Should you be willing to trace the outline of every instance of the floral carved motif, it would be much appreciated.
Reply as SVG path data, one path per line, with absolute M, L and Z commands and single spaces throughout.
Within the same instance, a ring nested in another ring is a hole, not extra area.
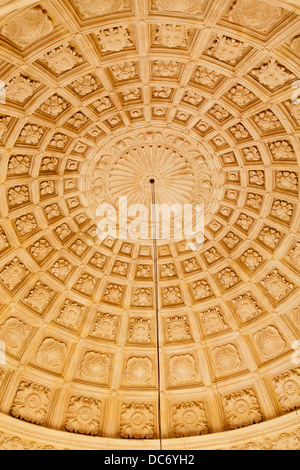
M 121 409 L 120 435 L 122 438 L 147 439 L 152 439 L 154 436 L 154 410 L 153 405 L 140 403 L 123 403 Z
M 220 282 L 224 287 L 226 289 L 228 289 L 238 283 L 238 277 L 236 273 L 230 268 L 225 268 L 220 272 L 218 274 L 218 278 Z
M 152 362 L 150 358 L 146 357 L 132 357 L 127 361 L 126 368 L 126 378 L 130 383 L 143 385 L 147 384 L 151 382 L 152 376 Z
M 12 416 L 22 419 L 26 421 L 41 425 L 44 424 L 48 409 L 49 403 L 50 390 L 40 385 L 28 382 L 22 382 L 20 385 L 16 394 L 11 412 Z
M 28 269 L 24 265 L 18 258 L 14 258 L 11 263 L 7 264 L 4 268 L 0 273 L 0 278 L 7 287 L 10 292 L 15 289 L 29 273 Z
M 182 303 L 182 297 L 180 288 L 175 286 L 174 287 L 172 286 L 173 287 L 168 287 L 164 288 L 163 293 L 163 301 L 165 305 L 171 305 L 178 304 Z
M 110 339 L 114 339 L 116 334 L 117 324 L 117 316 L 108 314 L 99 313 L 98 312 L 97 317 L 92 334 L 93 336 L 105 338 Z
M 296 173 L 295 172 L 287 171 L 281 171 L 276 174 L 276 181 L 279 188 L 285 190 L 296 191 L 298 187 L 298 177 Z
M 113 75 L 115 79 L 115 80 L 119 81 L 128 80 L 133 78 L 137 76 L 137 71 L 136 66 L 134 62 L 125 62 L 124 64 L 116 65 L 112 66 L 111 69 Z
M 237 348 L 232 344 L 227 344 L 222 346 L 214 348 L 212 352 L 212 356 L 214 364 L 216 368 L 219 373 L 230 373 L 233 371 L 238 370 L 241 364 L 241 360 Z
M 223 62 L 227 62 L 234 65 L 241 57 L 245 51 L 248 46 L 241 42 L 235 39 L 219 34 L 211 47 L 207 50 L 207 54 Z
M 274 388 L 283 409 L 288 412 L 300 407 L 300 369 L 298 368 L 284 373 L 277 377 L 273 379 Z
M 36 354 L 36 361 L 41 365 L 52 370 L 56 370 L 60 369 L 64 361 L 66 353 L 67 348 L 65 344 L 55 340 L 54 338 L 46 338 L 42 343 L 39 348 Z
M 294 160 L 295 158 L 295 154 L 292 146 L 288 141 L 284 140 L 282 141 L 277 141 L 269 145 L 271 153 L 276 160 Z
M 127 47 L 131 47 L 133 45 L 130 39 L 130 35 L 126 26 L 121 26 L 100 31 L 98 34 L 99 41 L 101 46 L 102 52 L 116 51 L 120 51 Z
M 31 328 L 26 324 L 15 317 L 9 317 L 0 327 L 0 340 L 4 342 L 6 347 L 6 350 L 13 354 L 18 354 L 25 342 L 29 335 Z
M 240 296 L 232 301 L 237 312 L 241 318 L 243 322 L 247 321 L 252 318 L 262 313 L 262 309 L 259 306 L 256 301 L 252 296 L 250 292 L 248 292 L 245 294 Z
M 100 430 L 101 415 L 101 411 L 102 407 L 101 401 L 86 397 L 72 397 L 70 401 L 68 410 L 66 418 L 66 422 L 65 426 L 68 432 L 72 432 L 94 436 L 99 434 Z
M 272 250 L 274 250 L 279 242 L 281 236 L 280 232 L 276 231 L 274 228 L 267 226 L 263 228 L 258 237 L 259 240 L 266 245 Z
M 296 78 L 294 74 L 288 71 L 284 66 L 279 64 L 276 60 L 272 58 L 267 64 L 263 64 L 260 68 L 253 69 L 250 74 L 257 78 L 257 79 L 262 85 L 266 85 L 268 87 L 272 90 Z
M 53 23 L 46 13 L 39 7 L 35 7 L 19 14 L 11 21 L 4 25 L 1 29 L 1 34 L 22 48 L 28 46 L 34 42 L 51 33 L 54 28 Z
M 6 95 L 9 100 L 13 100 L 18 102 L 23 103 L 34 94 L 35 90 L 40 86 L 39 82 L 30 80 L 30 79 L 18 74 L 9 82 L 6 88 Z
M 276 328 L 272 326 L 269 326 L 257 332 L 253 337 L 260 350 L 265 357 L 270 358 L 276 356 L 282 352 L 285 348 L 286 343 L 285 342 Z
M 133 342 L 142 343 L 149 343 L 151 340 L 151 321 L 146 319 L 140 318 L 132 318 L 130 321 L 129 340 Z
M 277 269 L 276 269 L 271 273 L 263 280 L 260 282 L 263 286 L 268 292 L 276 301 L 280 301 L 290 290 L 294 288 L 293 283 L 289 282 L 285 277 L 281 275 Z
M 235 429 L 261 422 L 263 418 L 254 392 L 252 389 L 246 389 L 239 392 L 233 393 L 229 395 L 224 398 L 224 403 L 225 411 L 228 423 L 230 429 Z
M 78 64 L 83 62 L 83 58 L 78 54 L 65 42 L 63 45 L 57 48 L 43 56 L 43 59 L 50 68 L 57 74 L 61 74 L 73 68 Z
M 42 137 L 44 133 L 44 129 L 36 125 L 26 124 L 22 130 L 19 136 L 19 139 L 21 143 L 36 145 L 38 144 Z
M 269 5 L 267 1 L 255 0 L 236 0 L 233 5 L 229 13 L 229 20 L 234 23 L 238 23 L 256 31 L 265 32 L 269 30 L 275 23 L 279 21 L 283 13 L 282 8 Z
M 227 93 L 227 97 L 236 104 L 241 107 L 245 106 L 255 99 L 255 95 L 249 90 L 245 87 L 239 84 L 230 89 L 232 90 Z
M 167 325 L 168 337 L 169 341 L 175 341 L 189 339 L 191 338 L 189 327 L 186 316 L 182 316 L 182 317 L 177 316 L 175 317 L 170 317 L 166 319 Z
M 159 60 L 154 62 L 154 66 L 153 69 L 156 76 L 163 77 L 176 77 L 179 71 L 179 66 L 178 62 L 174 61 L 167 61 Z
M 43 284 L 39 281 L 38 281 L 35 286 L 30 292 L 28 296 L 24 299 L 24 302 L 29 304 L 30 305 L 40 313 L 42 313 L 46 307 L 48 305 L 53 294 L 53 291 L 50 290 L 49 287 Z
M 206 334 L 213 334 L 228 328 L 223 316 L 220 311 L 219 307 L 215 307 L 214 309 L 211 309 L 204 312 L 201 312 L 200 315 Z
M 124 8 L 124 0 L 75 0 L 76 5 L 78 6 L 82 15 L 86 17 L 90 17 L 101 16 L 109 13 L 113 11 L 115 12 Z
M 110 357 L 106 354 L 102 354 L 94 351 L 88 351 L 85 355 L 81 364 L 80 369 L 82 377 L 99 381 L 104 381 L 108 373 L 111 361 Z
M 169 370 L 170 378 L 173 383 L 190 382 L 194 381 L 197 375 L 195 360 L 193 356 L 189 354 L 174 356 L 170 359 L 169 364 Z
M 58 318 L 57 319 L 58 322 L 72 328 L 77 328 L 79 322 L 84 311 L 84 306 L 81 305 L 75 302 L 71 302 L 70 300 L 66 300 Z
M 11 175 L 24 175 L 28 173 L 31 161 L 31 157 L 24 155 L 18 155 L 10 157 L 8 164 L 8 170 Z
M 175 437 L 181 437 L 196 436 L 208 433 L 208 428 L 206 415 L 204 406 L 202 402 L 186 402 L 184 403 L 180 403 L 173 405 L 173 417 L 174 431 Z
M 249 249 L 245 251 L 241 257 L 242 262 L 252 271 L 255 271 L 262 261 L 262 256 L 256 251 L 252 249 Z
M 221 76 L 221 75 L 217 73 L 214 69 L 207 68 L 203 66 L 200 66 L 195 70 L 194 77 L 195 82 L 205 87 L 212 88 L 214 88 L 219 81 Z
M 166 25 L 158 25 L 156 32 L 155 43 L 171 48 L 182 47 L 187 47 L 189 36 L 189 30 L 186 26 L 178 25 L 164 24 Z

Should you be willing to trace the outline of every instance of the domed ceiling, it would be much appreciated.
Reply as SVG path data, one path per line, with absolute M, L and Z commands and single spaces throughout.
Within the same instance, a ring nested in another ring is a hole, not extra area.
M 300 104 L 296 104 L 300 75 L 300 11 L 289 2 L 248 0 L 49 0 L 7 2 L 0 9 L 0 61 L 2 88 L 0 111 L 0 258 L 0 340 L 6 345 L 6 363 L 0 366 L 0 448 L 159 448 L 158 392 L 161 406 L 161 434 L 163 448 L 248 448 L 300 448 L 299 415 L 300 361 L 297 352 L 300 327 L 299 282 L 300 258 L 299 209 Z M 97 239 L 97 207 L 105 201 L 116 206 L 120 196 L 128 196 L 129 203 L 151 204 L 150 178 L 155 178 L 157 202 L 205 204 L 205 241 L 201 248 L 192 252 L 184 241 L 158 241 L 159 346 L 160 372 L 158 381 L 157 333 L 156 328 L 154 254 L 151 240 Z

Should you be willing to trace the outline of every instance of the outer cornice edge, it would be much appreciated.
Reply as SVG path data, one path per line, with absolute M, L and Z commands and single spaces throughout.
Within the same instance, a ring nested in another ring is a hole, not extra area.
M 255 445 L 261 447 L 261 443 L 266 443 L 270 447 L 275 446 L 279 450 L 284 444 L 284 448 L 300 449 L 300 411 L 295 411 L 286 415 L 254 425 L 232 431 L 228 431 L 195 437 L 163 440 L 163 450 L 192 450 L 239 449 Z M 56 450 L 124 450 L 129 448 L 127 440 L 85 436 L 46 428 L 18 420 L 0 413 L 0 450 L 12 449 L 13 447 L 36 450 L 50 447 Z M 136 440 L 131 442 L 131 449 L 140 450 L 144 449 L 151 450 L 159 449 L 159 440 Z

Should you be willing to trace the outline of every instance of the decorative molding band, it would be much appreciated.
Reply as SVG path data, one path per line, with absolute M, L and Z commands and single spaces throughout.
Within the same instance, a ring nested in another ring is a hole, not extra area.
M 300 450 L 300 412 L 296 411 L 281 417 L 244 428 L 236 430 L 194 437 L 163 440 L 163 450 L 170 450 L 246 450 Z M 0 450 L 7 450 L 83 450 L 121 450 L 129 448 L 127 440 L 96 437 L 91 437 L 43 428 L 38 427 L 20 420 L 16 427 L 16 419 L 0 413 Z M 132 446 L 135 450 L 144 449 L 159 449 L 159 440 L 135 440 Z

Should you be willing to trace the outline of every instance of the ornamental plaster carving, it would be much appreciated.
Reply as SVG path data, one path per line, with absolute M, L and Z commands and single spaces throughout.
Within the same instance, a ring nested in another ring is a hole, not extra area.
M 156 32 L 155 43 L 168 47 L 172 48 L 176 47 L 180 47 L 184 48 L 187 47 L 189 36 L 189 29 L 184 26 L 178 25 L 171 25 L 165 24 L 167 25 L 158 25 Z
M 52 32 L 54 28 L 53 24 L 47 13 L 38 6 L 16 15 L 13 20 L 5 24 L 1 29 L 1 34 L 19 46 L 24 48 Z
M 173 405 L 173 415 L 174 431 L 175 437 L 182 437 L 202 435 L 208 433 L 207 419 L 204 406 L 202 402 L 187 402 Z
M 252 296 L 250 292 L 248 292 L 244 295 L 242 295 L 237 298 L 233 300 L 233 303 L 237 312 L 241 318 L 243 322 L 244 322 L 262 313 L 262 309 L 259 306 L 256 301 Z
M 39 82 L 33 81 L 19 74 L 18 74 L 6 85 L 6 95 L 9 100 L 13 100 L 23 104 L 28 98 L 32 97 L 36 89 L 39 88 L 40 84 Z
M 80 366 L 80 371 L 82 377 L 99 381 L 104 381 L 108 373 L 111 361 L 110 357 L 106 354 L 104 354 L 92 351 L 90 351 L 85 354 Z
M 246 389 L 248 390 L 243 390 L 224 397 L 224 404 L 228 425 L 230 429 L 236 429 L 244 426 L 248 426 L 255 423 L 259 423 L 263 419 L 255 393 L 252 389 Z
M 237 348 L 232 344 L 228 344 L 220 347 L 217 347 L 212 350 L 212 356 L 216 369 L 220 373 L 227 373 L 238 370 L 242 362 L 241 361 Z
M 0 340 L 4 342 L 6 346 L 6 350 L 12 354 L 17 355 L 20 351 L 27 339 L 31 330 L 30 326 L 24 323 L 17 318 L 12 316 L 7 319 L 0 327 Z
M 124 0 L 100 0 L 102 1 L 94 0 L 75 0 L 76 5 L 78 6 L 82 15 L 88 17 L 100 16 L 106 14 L 110 13 L 112 11 L 117 11 L 123 9 L 124 5 Z
M 260 83 L 267 86 L 272 90 L 296 78 L 294 74 L 288 71 L 284 66 L 279 64 L 275 59 L 271 58 L 269 62 L 263 65 L 257 69 L 253 69 L 251 72 L 252 75 L 257 78 Z
M 212 46 L 207 50 L 207 54 L 215 58 L 220 61 L 227 62 L 234 65 L 241 58 L 248 46 L 241 42 L 235 39 L 219 34 L 215 40 Z
M 195 360 L 193 356 L 189 354 L 184 354 L 186 355 L 174 356 L 169 360 L 169 372 L 171 381 L 175 384 L 183 382 L 190 382 L 195 380 L 197 374 Z
M 114 315 L 98 313 L 97 317 L 92 334 L 95 336 L 110 339 L 114 339 L 116 333 L 117 321 L 117 317 Z
M 38 364 L 44 367 L 48 368 L 52 370 L 59 370 L 61 367 L 64 361 L 67 348 L 65 344 L 56 340 L 53 338 L 46 338 L 42 343 L 39 348 L 37 352 L 35 357 Z
M 271 27 L 279 21 L 283 13 L 282 8 L 269 5 L 268 2 L 259 0 L 236 0 L 231 8 L 229 15 L 230 22 L 238 23 L 251 29 L 265 33 L 271 29 Z
M 154 412 L 153 405 L 140 403 L 123 403 L 121 408 L 121 412 L 120 435 L 122 438 L 139 439 L 152 439 L 154 436 Z
M 217 332 L 222 330 L 227 329 L 227 325 L 222 314 L 221 313 L 219 307 L 215 307 L 214 309 L 211 309 L 204 312 L 201 312 L 200 315 L 206 334 L 213 334 Z
M 20 384 L 15 397 L 11 411 L 12 416 L 22 419 L 26 421 L 41 425 L 44 424 L 48 409 L 49 403 L 50 390 L 42 386 L 37 384 L 24 381 Z
M 129 341 L 141 343 L 149 343 L 151 340 L 151 322 L 152 321 L 141 318 L 136 318 L 138 319 L 131 319 L 130 322 Z
M 28 269 L 24 265 L 18 258 L 14 258 L 11 263 L 7 264 L 4 268 L 0 273 L 0 278 L 1 280 L 9 291 L 13 291 L 23 280 L 29 273 Z
M 135 384 L 146 385 L 151 382 L 152 376 L 152 362 L 150 358 L 146 357 L 132 357 L 127 361 L 126 368 L 126 378 L 131 384 Z
M 63 45 L 46 54 L 43 59 L 50 68 L 57 74 L 61 74 L 71 69 L 83 61 L 83 58 L 72 49 L 68 44 L 64 43 Z
M 279 332 L 274 326 L 269 326 L 259 331 L 253 336 L 254 340 L 258 346 L 263 356 L 268 358 L 273 357 L 281 353 L 285 348 L 286 344 Z
M 276 269 L 265 278 L 261 282 L 262 285 L 277 302 L 279 301 L 294 287 L 293 283 L 289 282 L 285 277 L 281 275 L 277 269 Z
M 100 44 L 101 46 L 102 52 L 116 51 L 117 52 L 122 50 L 125 48 L 134 45 L 130 39 L 129 31 L 128 33 L 127 27 L 122 26 L 120 27 L 112 28 L 105 30 L 100 31 L 98 35 Z
M 186 13 L 191 14 L 199 14 L 202 10 L 204 4 L 204 0 L 155 0 L 155 4 L 159 11 L 170 11 Z
M 99 434 L 100 430 L 101 415 L 102 405 L 101 401 L 86 397 L 75 397 L 73 396 L 70 401 L 68 410 L 66 418 L 66 422 L 65 426 L 67 431 L 77 433 L 90 435 L 94 436 Z
M 287 412 L 300 407 L 300 392 L 299 394 L 300 387 L 300 368 L 294 369 L 284 373 L 279 376 L 274 378 L 273 381 L 276 393 L 283 409 Z
M 191 338 L 191 336 L 190 331 L 186 315 L 181 317 L 170 317 L 166 319 L 167 324 L 168 336 L 168 340 L 171 341 L 186 340 Z

